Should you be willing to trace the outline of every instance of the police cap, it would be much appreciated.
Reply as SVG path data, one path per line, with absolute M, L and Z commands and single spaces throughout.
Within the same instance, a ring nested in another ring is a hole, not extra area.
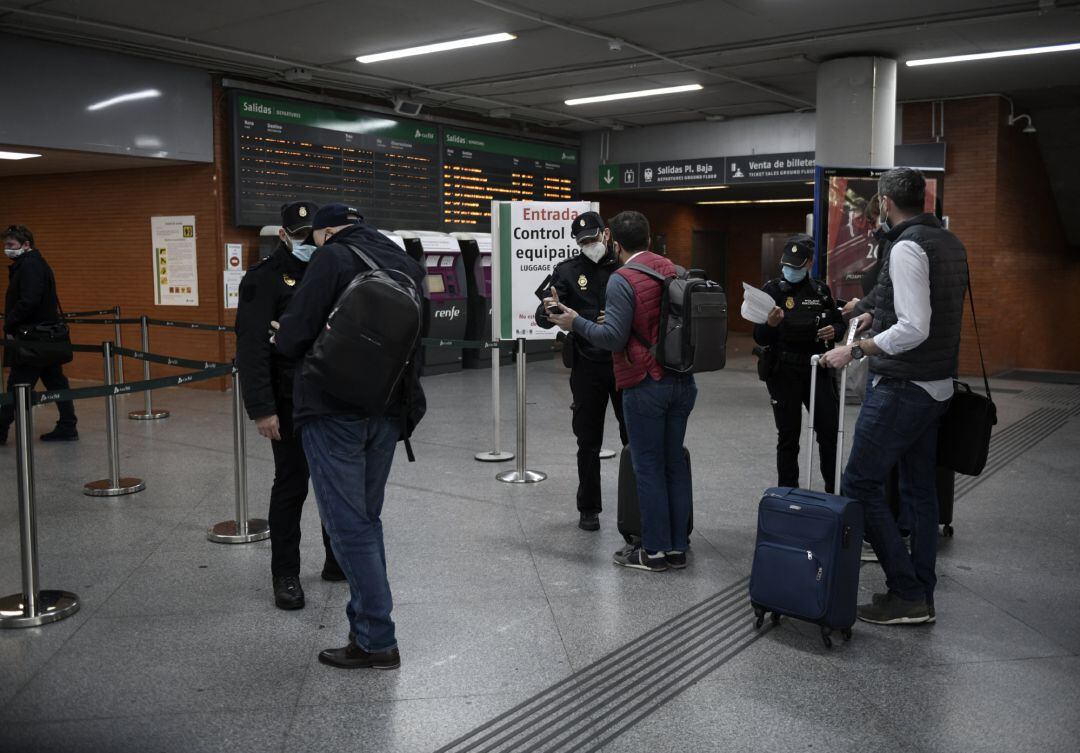
M 299 201 L 281 205 L 281 225 L 289 234 L 294 235 L 311 228 L 314 216 L 318 210 L 318 206 L 312 202 L 306 201 Z
M 804 234 L 799 234 L 791 237 L 786 240 L 781 261 L 783 265 L 795 267 L 800 267 L 804 265 L 813 258 L 815 246 L 813 239 L 809 236 Z
M 585 238 L 593 238 L 599 236 L 606 226 L 599 213 L 592 211 L 588 211 L 577 216 L 573 221 L 571 227 L 571 234 L 575 241 L 579 241 Z

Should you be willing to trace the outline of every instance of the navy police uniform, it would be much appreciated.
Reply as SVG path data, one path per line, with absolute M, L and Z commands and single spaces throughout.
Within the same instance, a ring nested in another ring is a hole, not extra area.
M 291 246 L 280 240 L 272 254 L 262 259 L 248 270 L 241 282 L 235 328 L 237 339 L 237 363 L 246 412 L 252 420 L 274 415 L 278 415 L 281 440 L 271 440 L 275 466 L 275 476 L 271 492 L 268 517 L 272 549 L 271 568 L 273 577 L 298 576 L 300 571 L 301 514 L 308 491 L 309 470 L 302 446 L 293 426 L 293 379 L 296 362 L 281 355 L 270 342 L 270 323 L 279 321 L 305 272 L 308 263 L 293 255 Z M 291 236 L 310 228 L 317 206 L 309 202 L 296 202 L 282 207 L 282 225 Z M 324 529 L 323 536 L 326 553 L 325 575 L 335 580 L 339 570 Z
M 817 332 L 822 327 L 833 325 L 839 334 L 842 319 L 827 285 L 808 274 L 800 282 L 792 283 L 783 277 L 769 280 L 763 287 L 785 314 L 777 327 L 757 323 L 754 328 L 754 341 L 768 349 L 763 355 L 762 374 L 768 388 L 778 433 L 777 454 L 778 486 L 800 486 L 798 457 L 803 406 L 809 407 L 810 391 L 810 357 L 826 351 L 826 343 L 818 339 Z M 826 490 L 832 494 L 835 486 L 835 462 L 839 407 L 836 383 L 831 373 L 818 373 L 814 424 L 819 450 L 821 470 Z M 809 265 L 814 253 L 813 240 L 800 234 L 787 241 L 782 259 L 783 266 L 795 268 Z
M 582 516 L 594 516 L 602 512 L 599 451 L 602 445 L 606 410 L 610 399 L 618 423 L 621 441 L 625 447 L 628 441 L 622 413 L 621 391 L 616 390 L 611 353 L 591 345 L 570 333 L 563 342 L 564 362 L 571 367 L 570 384 L 572 395 L 572 428 L 578 444 L 577 458 L 579 482 L 577 493 L 577 507 Z M 608 279 L 620 265 L 609 248 L 598 264 L 583 254 L 579 254 L 556 265 L 549 279 L 536 292 L 541 298 L 549 295 L 549 287 L 555 287 L 559 301 L 594 323 L 605 307 L 605 296 Z M 575 240 L 600 237 L 604 228 L 603 220 L 597 212 L 586 212 L 574 220 L 571 226 L 571 234 Z M 554 327 L 541 304 L 537 309 L 535 319 L 538 325 L 546 329 Z

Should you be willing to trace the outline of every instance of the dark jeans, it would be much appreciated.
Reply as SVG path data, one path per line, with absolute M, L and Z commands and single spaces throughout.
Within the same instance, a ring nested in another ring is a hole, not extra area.
M 777 449 L 777 462 L 778 486 L 800 487 L 799 456 L 804 406 L 809 409 L 811 373 L 809 363 L 804 367 L 781 362 L 766 383 L 770 396 L 778 434 Z M 814 425 L 820 460 L 820 470 L 827 492 L 832 493 L 835 487 L 835 468 L 839 405 L 836 383 L 832 372 L 821 368 L 817 376 Z
M 62 370 L 62 366 L 58 365 L 44 367 L 16 365 L 11 368 L 8 379 L 8 391 L 14 394 L 14 385 L 27 383 L 32 389 L 40 378 L 47 391 L 69 390 L 70 385 Z M 73 401 L 60 401 L 56 403 L 59 413 L 58 426 L 75 429 L 77 422 Z M 6 432 L 14 420 L 15 407 L 13 402 L 0 407 L 0 433 Z
M 601 495 L 601 470 L 599 452 L 602 446 L 607 405 L 610 398 L 619 427 L 620 437 L 624 446 L 628 443 L 623 416 L 621 392 L 616 389 L 613 370 L 610 362 L 599 362 L 590 360 L 578 354 L 570 376 L 570 385 L 573 397 L 572 412 L 572 428 L 578 444 L 577 461 L 579 483 L 577 493 L 577 507 L 580 513 L 600 513 L 602 508 Z
M 281 441 L 271 441 L 275 467 L 275 474 L 270 496 L 268 520 L 270 526 L 271 554 L 271 570 L 273 577 L 300 574 L 301 515 L 308 491 L 309 471 L 301 440 L 293 434 L 291 425 L 287 418 L 281 417 Z M 325 549 L 325 558 L 328 564 L 335 561 L 327 532 L 323 526 L 322 534 Z M 279 414 L 291 415 L 292 405 L 281 404 Z
M 335 417 L 313 420 L 302 427 L 302 440 L 319 509 L 335 555 L 350 585 L 351 597 L 345 611 L 357 646 L 368 652 L 382 652 L 396 647 L 395 626 L 391 619 L 392 597 L 387 577 L 381 511 L 400 426 L 398 420 L 381 417 L 362 419 Z
M 684 551 L 688 548 L 688 527 L 691 508 L 691 477 L 683 447 L 688 418 L 696 402 L 697 389 L 693 376 L 666 374 L 659 382 L 648 376 L 637 385 L 623 390 L 623 407 L 641 509 L 642 544 L 647 552 Z
M 906 380 L 882 379 L 866 397 L 856 424 L 851 452 L 841 484 L 841 493 L 860 502 L 864 506 L 866 536 L 884 570 L 888 589 L 905 599 L 933 601 L 939 517 L 935 478 L 938 427 L 950 401 L 936 401 L 923 389 Z M 896 522 L 886 501 L 884 486 L 890 469 L 898 463 L 900 469 L 902 494 L 911 519 L 911 554 L 905 548 Z

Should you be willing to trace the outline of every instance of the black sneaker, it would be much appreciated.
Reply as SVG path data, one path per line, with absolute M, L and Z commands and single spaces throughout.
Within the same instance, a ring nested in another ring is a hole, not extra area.
M 660 553 L 653 555 L 648 555 L 646 551 L 639 546 L 628 546 L 615 553 L 613 560 L 615 564 L 625 567 L 655 572 L 662 572 L 668 569 L 669 565 L 664 554 Z
M 325 560 L 321 575 L 322 580 L 330 582 L 340 582 L 346 580 L 346 576 L 335 559 L 329 558 Z
M 298 576 L 293 575 L 275 576 L 273 580 L 273 587 L 276 607 L 285 610 L 294 610 L 303 608 L 305 604 L 305 596 Z
M 578 527 L 586 531 L 598 531 L 600 527 L 599 517 L 598 513 L 583 513 L 580 514 Z
M 76 441 L 80 438 L 77 431 L 74 427 L 66 426 L 62 426 L 58 424 L 52 431 L 41 435 L 40 440 L 46 442 Z
M 670 568 L 675 569 L 684 569 L 687 565 L 686 553 L 678 551 L 669 551 L 665 553 L 665 558 Z
M 351 641 L 348 645 L 337 649 L 327 649 L 320 652 L 318 658 L 320 662 L 334 667 L 350 669 L 365 668 L 384 670 L 396 669 L 400 667 L 400 654 L 397 648 L 375 653 L 369 653 L 360 648 Z
M 886 594 L 875 594 L 870 604 L 860 605 L 857 610 L 858 619 L 869 623 L 886 625 L 905 624 L 921 624 L 930 621 L 930 610 L 924 598 L 913 601 L 903 599 L 894 593 L 890 592 Z

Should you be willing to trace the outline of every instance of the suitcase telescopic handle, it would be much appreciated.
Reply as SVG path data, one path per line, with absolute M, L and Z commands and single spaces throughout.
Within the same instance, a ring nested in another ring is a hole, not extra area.
M 816 436 L 814 425 L 816 402 L 816 383 L 820 366 L 821 355 L 815 354 L 810 358 L 811 372 L 807 450 L 807 460 L 806 464 L 808 476 L 805 489 L 812 490 L 813 472 L 813 455 Z M 845 426 L 846 378 L 847 365 L 841 370 L 840 377 L 839 408 L 837 441 L 834 482 L 834 493 L 838 493 L 843 464 L 843 455 Z M 850 322 L 844 341 L 846 345 L 851 345 L 854 341 L 858 322 L 853 318 Z

